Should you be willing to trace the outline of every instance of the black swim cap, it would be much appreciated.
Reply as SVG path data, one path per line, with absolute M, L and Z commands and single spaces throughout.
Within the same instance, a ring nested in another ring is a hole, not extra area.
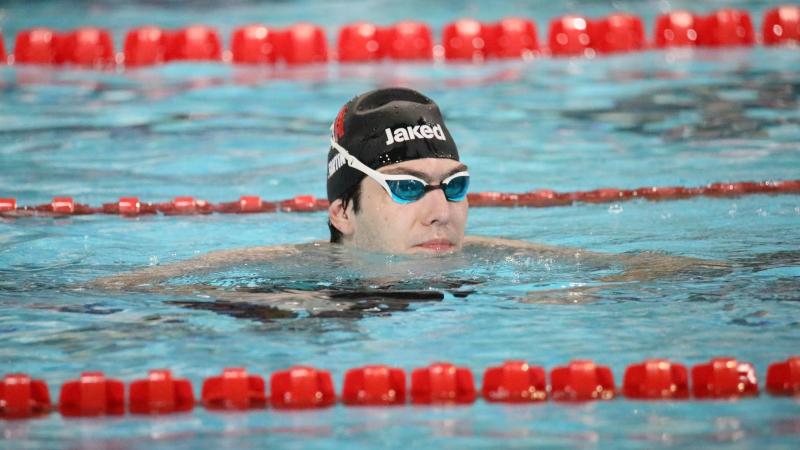
M 339 111 L 332 128 L 332 139 L 363 163 L 373 169 L 404 161 L 425 158 L 443 158 L 459 160 L 457 147 L 445 125 L 439 108 L 431 99 L 416 91 L 405 88 L 385 88 L 364 93 L 352 99 Z M 331 147 L 328 156 L 327 199 L 332 202 L 362 180 L 366 175 L 348 165 L 338 151 Z

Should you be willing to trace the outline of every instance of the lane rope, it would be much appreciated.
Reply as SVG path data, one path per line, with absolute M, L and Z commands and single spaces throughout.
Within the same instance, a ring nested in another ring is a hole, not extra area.
M 9 218 L 34 217 L 57 217 L 99 214 L 129 216 L 142 216 L 160 214 L 167 216 L 213 214 L 235 214 L 289 212 L 314 212 L 327 210 L 329 201 L 309 195 L 300 195 L 289 199 L 272 202 L 262 200 L 260 196 L 240 196 L 238 201 L 214 203 L 189 196 L 179 196 L 168 202 L 156 203 L 141 202 L 138 197 L 122 197 L 117 201 L 94 206 L 76 202 L 72 197 L 54 197 L 50 203 L 30 206 L 18 205 L 16 198 L 0 198 L 0 217 Z M 580 204 L 613 203 L 641 199 L 652 201 L 665 201 L 686 199 L 696 197 L 737 197 L 758 194 L 800 194 L 800 179 L 756 182 L 713 183 L 700 187 L 665 186 L 630 189 L 605 188 L 586 191 L 558 192 L 551 190 L 538 190 L 522 193 L 482 192 L 469 194 L 468 199 L 471 207 L 550 207 Z
M 331 372 L 308 366 L 295 366 L 270 374 L 268 396 L 263 377 L 249 373 L 243 368 L 225 368 L 220 375 L 204 378 L 199 403 L 195 399 L 192 383 L 187 379 L 176 378 L 166 369 L 150 370 L 146 378 L 134 380 L 126 387 L 122 381 L 106 377 L 102 372 L 84 372 L 78 379 L 65 382 L 62 386 L 57 405 L 52 404 L 47 383 L 24 374 L 7 374 L 0 383 L 0 419 L 19 419 L 43 416 L 55 410 L 67 417 L 133 414 L 165 414 L 191 411 L 197 403 L 210 410 L 289 409 L 327 408 L 339 402 L 348 406 L 371 406 L 471 404 L 480 398 L 493 403 L 537 403 L 549 400 L 573 402 L 608 400 L 621 396 L 631 399 L 666 400 L 689 399 L 733 399 L 759 396 L 759 385 L 753 365 L 730 357 L 718 357 L 691 367 L 665 359 L 649 359 L 626 367 L 621 390 L 616 387 L 610 368 L 588 360 L 572 360 L 567 365 L 552 368 L 548 378 L 544 368 L 521 360 L 510 360 L 484 371 L 481 389 L 476 388 L 472 370 L 446 362 L 438 362 L 411 371 L 409 387 L 404 369 L 383 365 L 371 365 L 347 370 L 338 397 Z M 766 374 L 766 391 L 775 396 L 800 396 L 800 356 L 793 356 L 784 361 L 769 364 Z
M 6 56 L 3 42 L 0 34 L 0 60 L 12 64 L 30 64 L 108 69 L 119 67 L 135 68 L 177 61 L 206 61 L 253 65 L 297 64 L 315 64 L 337 61 L 344 63 L 378 62 L 382 60 L 414 61 L 480 62 L 490 59 L 530 59 L 549 56 L 591 58 L 602 55 L 678 47 L 725 48 L 764 45 L 797 47 L 800 42 L 800 5 L 782 5 L 764 12 L 760 33 L 756 33 L 749 11 L 724 7 L 704 15 L 682 10 L 666 12 L 656 18 L 653 28 L 653 39 L 648 42 L 642 18 L 632 14 L 618 12 L 596 18 L 575 14 L 550 19 L 546 41 L 540 45 L 536 23 L 528 18 L 510 17 L 492 23 L 463 18 L 444 25 L 439 43 L 435 44 L 431 26 L 421 21 L 403 21 L 387 26 L 364 22 L 351 23 L 339 28 L 336 46 L 329 48 L 324 27 L 309 23 L 299 23 L 283 28 L 257 24 L 235 28 L 230 39 L 230 49 L 224 50 L 218 30 L 210 26 L 196 25 L 170 30 L 149 26 L 130 29 L 126 35 L 123 50 L 116 53 L 110 30 L 96 27 L 85 27 L 63 32 L 41 27 L 22 30 L 16 36 L 12 54 Z

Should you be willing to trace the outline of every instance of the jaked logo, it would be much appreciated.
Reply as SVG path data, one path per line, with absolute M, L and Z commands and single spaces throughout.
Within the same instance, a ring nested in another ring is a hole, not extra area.
M 436 139 L 445 141 L 446 137 L 444 133 L 441 125 L 436 125 L 432 126 L 428 125 L 418 125 L 399 128 L 392 130 L 386 127 L 385 132 L 387 137 L 386 146 L 391 145 L 397 142 L 402 142 L 417 139 L 430 139 L 435 137 Z
M 337 153 L 331 160 L 328 164 L 328 179 L 337 171 L 346 164 L 346 159 L 341 153 Z

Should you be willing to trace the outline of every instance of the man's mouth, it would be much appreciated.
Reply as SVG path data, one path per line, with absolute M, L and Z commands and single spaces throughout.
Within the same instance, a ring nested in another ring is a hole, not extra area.
M 450 241 L 446 239 L 433 239 L 416 245 L 416 247 L 435 252 L 449 252 L 454 250 L 455 248 L 454 244 Z

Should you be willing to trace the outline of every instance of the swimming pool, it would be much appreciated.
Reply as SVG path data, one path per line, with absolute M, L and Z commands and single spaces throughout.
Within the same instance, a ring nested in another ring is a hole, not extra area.
M 653 251 L 732 262 L 732 272 L 684 274 L 648 282 L 603 284 L 596 279 L 615 270 L 544 257 L 479 252 L 441 260 L 371 259 L 343 269 L 314 259 L 215 272 L 199 280 L 213 285 L 274 289 L 437 292 L 442 300 L 374 301 L 352 314 L 321 314 L 300 310 L 281 318 L 268 308 L 229 306 L 207 298 L 104 292 L 77 287 L 86 281 L 145 266 L 168 263 L 218 249 L 327 240 L 324 213 L 119 218 L 105 215 L 0 220 L 0 359 L 4 371 L 24 372 L 47 380 L 54 398 L 62 383 L 92 369 L 126 381 L 144 377 L 148 369 L 165 367 L 199 387 L 203 379 L 233 365 L 264 376 L 298 363 L 331 370 L 338 392 L 345 370 L 375 362 L 411 369 L 442 360 L 473 368 L 476 376 L 507 359 L 525 359 L 548 369 L 585 357 L 611 367 L 618 386 L 625 366 L 652 357 L 665 357 L 690 365 L 727 355 L 755 364 L 761 387 L 767 365 L 797 353 L 800 197 L 759 195 L 736 198 L 700 198 L 663 202 L 638 201 L 553 208 L 474 208 L 470 213 L 467 234 L 497 236 L 612 253 Z M 322 197 L 328 128 L 339 107 L 356 93 L 381 85 L 402 84 L 418 88 L 439 102 L 472 176 L 474 191 L 521 192 L 541 188 L 565 191 L 669 185 L 700 186 L 712 182 L 800 178 L 799 51 L 758 46 L 748 50 L 645 52 L 588 60 L 547 59 L 482 64 L 419 64 L 327 65 L 275 70 L 200 63 L 173 64 L 124 73 L 2 66 L 0 114 L 0 194 L 28 204 L 48 203 L 53 196 L 68 195 L 92 206 L 132 195 L 156 202 L 187 194 L 219 203 L 254 193 L 272 201 L 306 193 Z M 55 414 L 34 421 L 0 421 L 4 447 L 229 447 L 274 445 L 330 448 L 336 446 L 648 448 L 657 447 L 793 448 L 800 428 L 800 406 L 795 400 L 763 395 L 738 401 L 639 402 L 620 398 L 610 402 L 508 406 L 478 402 L 466 407 L 334 408 L 297 412 L 267 410 L 222 414 L 196 408 L 191 414 L 71 420 Z M 569 11 L 563 5 L 355 2 L 210 5 L 201 2 L 178 5 L 108 3 L 87 9 L 56 3 L 5 6 L 2 25 L 7 44 L 17 30 L 40 24 L 64 29 L 89 24 L 110 27 L 120 43 L 126 28 L 149 21 L 169 28 L 199 22 L 217 26 L 225 36 L 236 25 L 256 21 L 284 26 L 301 18 L 327 26 L 329 33 L 355 18 L 385 23 L 422 14 L 434 28 L 467 14 L 486 21 L 512 14 L 536 19 L 541 37 L 548 19 Z M 650 27 L 663 2 L 574 2 L 568 6 L 587 15 L 603 16 L 617 7 L 640 15 Z M 541 291 L 604 285 L 584 302 L 566 304 Z M 724 2 L 751 10 L 756 21 L 773 2 Z M 669 9 L 685 7 L 705 12 L 721 5 L 670 2 Z

